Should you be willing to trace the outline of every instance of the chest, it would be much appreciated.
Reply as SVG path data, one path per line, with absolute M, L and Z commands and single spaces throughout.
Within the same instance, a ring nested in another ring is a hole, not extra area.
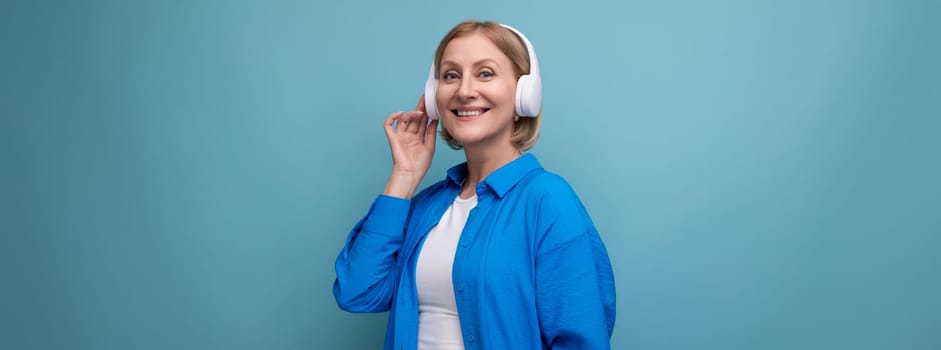
M 487 198 L 481 200 L 468 214 L 462 230 L 455 246 L 452 275 L 455 292 L 459 294 L 470 288 L 482 291 L 490 290 L 497 291 L 502 288 L 526 288 L 535 284 L 534 277 L 535 247 L 537 242 L 535 221 L 539 216 L 521 200 Z M 415 262 L 429 231 L 436 226 L 447 208 L 434 208 L 412 222 L 403 252 L 407 258 L 400 261 L 409 265 L 403 266 L 403 271 L 414 272 Z

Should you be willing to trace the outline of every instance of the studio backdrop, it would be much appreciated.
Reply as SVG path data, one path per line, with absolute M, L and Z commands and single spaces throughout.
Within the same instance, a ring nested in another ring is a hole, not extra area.
M 544 118 L 541 139 L 532 151 L 546 168 L 565 177 L 580 195 L 609 249 L 617 285 L 617 319 L 612 342 L 613 349 L 941 349 L 941 161 L 941 3 L 934 1 L 476 1 L 11 1 L 0 8 L 0 349 L 379 349 L 387 315 L 352 315 L 338 309 L 332 295 L 333 263 L 350 229 L 384 187 L 392 163 L 381 123 L 390 113 L 415 108 L 437 43 L 452 26 L 466 19 L 494 20 L 516 26 L 530 37 L 539 55 L 544 83 Z M 425 186 L 439 179 L 464 157 L 440 141 Z

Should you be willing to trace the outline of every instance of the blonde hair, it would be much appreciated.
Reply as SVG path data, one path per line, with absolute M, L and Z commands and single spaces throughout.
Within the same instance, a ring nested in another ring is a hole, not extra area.
M 530 73 L 530 62 L 528 50 L 522 40 L 513 32 L 497 23 L 490 21 L 485 22 L 470 20 L 461 23 L 454 27 L 444 36 L 436 50 L 434 60 L 435 68 L 435 79 L 439 78 L 440 73 L 437 69 L 440 65 L 445 48 L 453 39 L 475 33 L 479 33 L 490 40 L 502 53 L 506 55 L 513 64 L 517 77 Z M 542 111 L 535 117 L 521 117 L 515 121 L 511 141 L 521 151 L 525 151 L 533 147 L 538 139 L 541 122 Z M 450 147 L 457 150 L 462 149 L 462 145 L 449 134 L 443 127 L 440 134 Z

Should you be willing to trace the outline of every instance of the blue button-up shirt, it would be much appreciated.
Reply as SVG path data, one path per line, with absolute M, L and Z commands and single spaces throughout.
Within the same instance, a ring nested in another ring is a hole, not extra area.
M 460 238 L 452 269 L 452 279 L 465 349 L 608 349 L 615 318 L 615 289 L 612 268 L 605 248 L 586 210 L 573 190 L 564 179 L 543 169 L 533 155 L 526 154 L 496 170 L 477 185 L 478 204 L 470 213 Z M 381 312 L 391 310 L 384 349 L 413 349 L 417 348 L 418 308 L 415 273 L 418 253 L 428 232 L 439 220 L 458 194 L 467 171 L 466 163 L 450 168 L 445 179 L 427 188 L 410 200 L 380 195 L 373 203 L 365 217 L 355 225 L 336 261 L 335 299 L 341 308 L 351 312 Z

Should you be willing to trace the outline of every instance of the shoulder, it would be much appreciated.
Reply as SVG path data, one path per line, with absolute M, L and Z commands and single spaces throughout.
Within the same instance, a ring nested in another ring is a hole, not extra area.
M 427 201 L 430 199 L 436 199 L 446 192 L 447 192 L 450 185 L 459 181 L 458 179 L 463 177 L 466 172 L 466 163 L 461 163 L 448 169 L 445 176 L 436 182 L 424 188 L 415 195 L 413 196 L 412 201 L 415 203 L 419 203 Z
M 580 239 L 589 238 L 598 234 L 586 208 L 574 189 L 566 179 L 555 173 L 543 170 L 530 175 L 528 179 L 520 184 L 525 195 L 530 213 L 536 214 L 531 217 L 536 231 L 538 245 L 544 249 L 552 249 Z
M 531 200 L 536 200 L 540 204 L 540 208 L 545 210 L 575 205 L 581 207 L 581 202 L 575 191 L 566 179 L 555 173 L 542 169 L 530 175 L 528 180 L 521 184 Z
M 445 179 L 437 182 L 423 189 L 417 194 L 413 197 L 413 201 L 420 201 L 427 198 L 432 197 L 442 192 L 446 188 L 447 184 L 447 180 Z

